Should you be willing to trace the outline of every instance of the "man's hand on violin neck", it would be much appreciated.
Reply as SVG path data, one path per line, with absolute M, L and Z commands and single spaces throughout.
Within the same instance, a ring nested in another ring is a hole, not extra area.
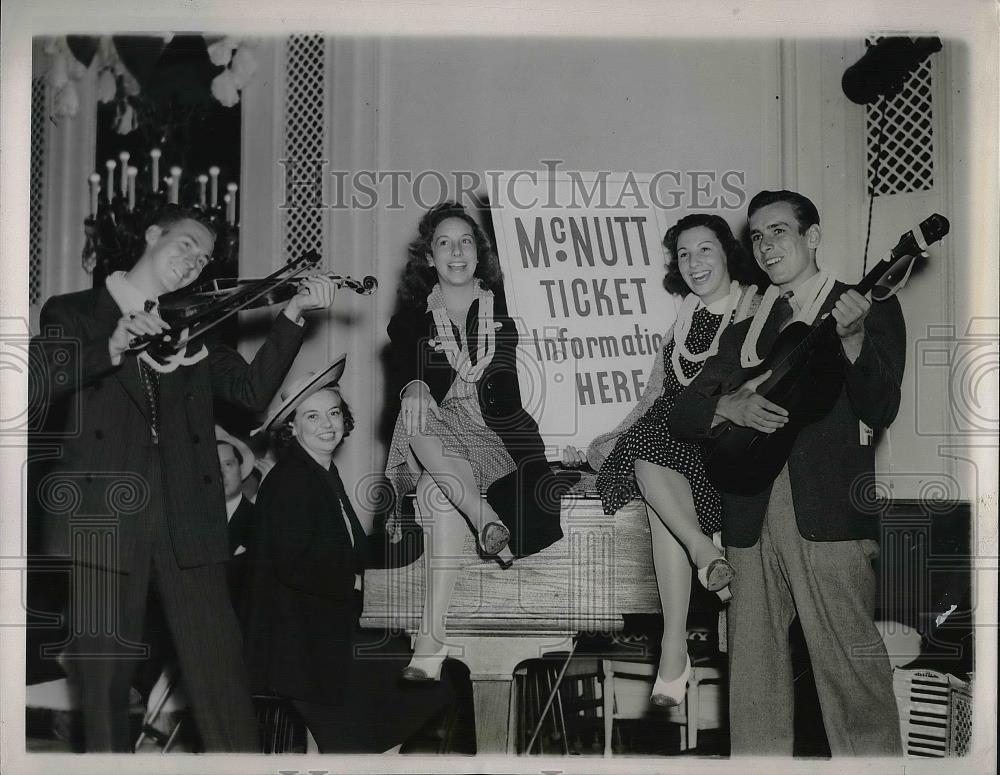
M 334 301 L 337 285 L 329 276 L 322 274 L 316 274 L 303 278 L 296 293 L 285 307 L 284 313 L 289 319 L 298 324 L 302 323 L 302 313 L 308 311 L 329 308 Z
M 131 343 L 134 338 L 143 335 L 155 335 L 169 329 L 169 325 L 158 315 L 150 312 L 138 311 L 124 315 L 120 318 L 109 340 L 109 352 L 112 364 L 118 365 L 123 354 L 131 348 Z

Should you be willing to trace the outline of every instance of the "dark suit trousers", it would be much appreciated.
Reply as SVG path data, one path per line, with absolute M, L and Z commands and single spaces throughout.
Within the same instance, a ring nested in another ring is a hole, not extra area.
M 897 756 L 902 754 L 897 707 L 893 691 L 892 674 L 884 643 L 873 622 L 877 580 L 871 564 L 879 549 L 872 539 L 825 542 L 808 541 L 801 536 L 794 515 L 787 465 L 775 482 L 760 538 L 751 548 L 727 548 L 727 557 L 736 571 L 728 623 L 730 666 L 730 704 L 731 750 L 733 755 L 793 755 L 794 693 L 788 630 L 795 616 L 799 617 L 811 660 L 824 723 L 832 755 Z
M 259 751 L 257 729 L 242 652 L 240 630 L 228 596 L 224 563 L 186 569 L 178 568 L 163 513 L 158 457 L 154 451 L 150 468 L 150 507 L 128 517 L 143 520 L 144 539 L 136 544 L 143 556 L 134 558 L 132 573 L 118 573 L 80 564 L 90 555 L 74 548 L 75 563 L 70 616 L 72 639 L 66 654 L 78 689 L 88 751 L 132 751 L 128 712 L 130 685 L 139 662 L 149 651 L 141 642 L 148 588 L 152 582 L 159 594 L 178 657 L 181 677 L 205 751 Z

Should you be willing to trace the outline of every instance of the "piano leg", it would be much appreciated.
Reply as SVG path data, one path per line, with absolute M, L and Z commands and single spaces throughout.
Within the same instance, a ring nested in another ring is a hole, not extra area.
M 472 679 L 476 726 L 476 745 L 478 754 L 502 754 L 513 755 L 515 751 L 515 740 L 510 728 L 513 715 L 511 711 L 512 679 L 503 680 Z
M 478 754 L 515 754 L 515 735 L 516 709 L 512 704 L 513 673 L 520 663 L 554 651 L 569 651 L 572 647 L 572 636 L 553 633 L 551 636 L 511 635 L 481 636 L 449 636 L 448 641 L 453 647 L 452 657 L 462 662 L 469 668 L 473 691 Z

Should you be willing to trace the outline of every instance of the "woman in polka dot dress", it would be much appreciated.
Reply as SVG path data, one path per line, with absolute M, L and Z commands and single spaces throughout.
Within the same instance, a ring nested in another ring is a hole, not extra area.
M 666 233 L 663 243 L 670 257 L 664 284 L 670 292 L 685 296 L 672 329 L 666 333 L 642 400 L 616 429 L 595 439 L 588 448 L 587 461 L 599 472 L 597 483 L 605 513 L 610 515 L 637 496 L 645 500 L 650 523 L 653 558 L 664 622 L 660 661 L 651 701 L 659 705 L 677 705 L 683 699 L 691 664 L 686 651 L 686 624 L 692 564 L 702 585 L 727 600 L 733 571 L 712 537 L 721 529 L 721 498 L 705 474 L 701 448 L 697 444 L 674 439 L 667 430 L 667 418 L 677 395 L 690 383 L 716 349 L 723 330 L 734 321 L 748 317 L 757 303 L 756 285 L 743 285 L 759 279 L 758 270 L 734 237 L 726 221 L 717 215 L 695 214 L 684 217 Z M 582 465 L 584 456 L 569 446 L 562 457 L 566 466 Z

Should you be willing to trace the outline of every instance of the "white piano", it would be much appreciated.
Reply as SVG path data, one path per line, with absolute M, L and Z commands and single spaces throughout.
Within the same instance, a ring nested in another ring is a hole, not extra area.
M 612 518 L 604 515 L 597 495 L 587 491 L 592 475 L 562 499 L 561 518 L 564 538 L 543 551 L 515 562 L 512 568 L 503 571 L 495 562 L 485 562 L 476 557 L 471 530 L 460 562 L 462 570 L 447 617 L 448 642 L 461 653 L 451 656 L 469 667 L 473 688 L 478 753 L 514 753 L 512 688 L 513 672 L 521 662 L 555 651 L 569 651 L 573 636 L 581 632 L 615 632 L 623 627 L 623 613 L 658 613 L 660 609 L 650 554 L 650 537 L 646 513 L 640 500 L 628 504 Z M 419 626 L 423 598 L 424 574 L 423 557 L 402 568 L 366 571 L 362 626 L 416 631 Z

